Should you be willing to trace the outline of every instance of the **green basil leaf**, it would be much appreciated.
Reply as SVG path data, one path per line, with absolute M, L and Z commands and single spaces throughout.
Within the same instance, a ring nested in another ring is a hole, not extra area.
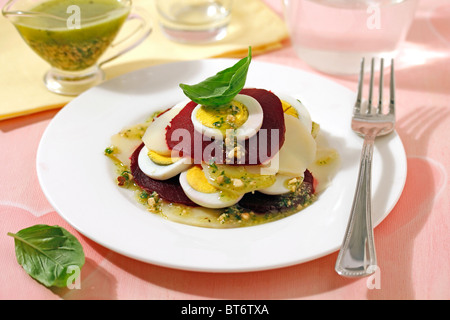
M 179 84 L 185 95 L 198 104 L 211 107 L 216 107 L 230 103 L 237 94 L 244 88 L 250 63 L 252 58 L 251 46 L 247 57 L 242 59 L 233 66 L 224 70 L 209 78 L 195 85 Z
M 16 258 L 18 262 L 29 275 L 44 285 L 48 287 L 54 286 L 59 287 L 64 287 L 68 285 L 68 281 L 78 267 L 80 271 L 85 261 L 85 257 L 83 249 L 78 240 L 64 228 L 58 226 L 36 225 L 31 227 L 21 230 L 15 234 L 9 232 L 8 235 L 14 237 Z

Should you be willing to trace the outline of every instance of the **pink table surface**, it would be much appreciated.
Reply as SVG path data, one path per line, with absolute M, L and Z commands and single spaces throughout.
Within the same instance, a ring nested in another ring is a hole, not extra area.
M 380 270 L 376 288 L 369 286 L 367 278 L 349 279 L 338 276 L 334 270 L 337 252 L 307 263 L 274 270 L 233 274 L 202 273 L 169 269 L 136 261 L 106 249 L 78 233 L 57 214 L 44 196 L 37 179 L 35 164 L 36 152 L 40 138 L 57 111 L 49 111 L 0 122 L 0 271 L 0 299 L 244 299 L 450 299 L 449 180 L 450 141 L 447 136 L 450 125 L 450 5 L 447 0 L 429 0 L 421 2 L 409 34 L 396 61 L 398 117 L 397 130 L 405 146 L 407 157 L 407 181 L 402 195 L 392 212 L 374 231 Z M 82 270 L 81 290 L 48 289 L 30 278 L 18 264 L 15 257 L 13 239 L 5 235 L 35 224 L 62 225 L 79 239 L 85 249 L 86 263 Z M 282 49 L 255 57 L 256 60 L 281 64 L 317 73 L 296 56 L 288 41 Z M 356 90 L 357 77 L 337 77 L 321 74 L 353 90 Z M 265 0 L 281 15 L 281 1 Z

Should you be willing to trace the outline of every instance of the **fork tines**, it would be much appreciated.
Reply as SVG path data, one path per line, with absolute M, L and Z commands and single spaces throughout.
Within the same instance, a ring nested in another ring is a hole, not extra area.
M 362 58 L 359 78 L 357 99 L 354 108 L 354 113 L 357 114 L 361 113 L 361 109 L 363 104 L 363 89 L 365 70 L 364 71 L 365 63 L 365 58 Z M 376 114 L 383 114 L 383 98 L 384 76 L 384 58 L 380 58 L 380 69 L 379 88 L 378 103 L 376 106 Z M 367 102 L 367 109 L 364 111 L 368 114 L 374 113 L 373 98 L 374 95 L 373 90 L 375 62 L 375 58 L 371 58 L 371 68 L 370 77 L 369 94 Z M 391 59 L 390 91 L 389 108 L 389 114 L 395 114 L 395 88 L 394 65 L 394 59 Z

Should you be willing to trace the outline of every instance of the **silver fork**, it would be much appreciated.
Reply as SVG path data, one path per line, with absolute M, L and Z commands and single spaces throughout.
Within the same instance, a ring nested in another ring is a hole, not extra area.
M 374 58 L 371 62 L 371 68 L 369 94 L 367 102 L 367 110 L 363 110 L 362 106 L 363 102 L 362 96 L 364 75 L 364 59 L 362 59 L 359 79 L 357 99 L 354 108 L 351 126 L 353 131 L 364 137 L 364 141 L 358 178 L 352 209 L 344 239 L 336 262 L 335 269 L 338 274 L 347 277 L 362 277 L 370 275 L 376 271 L 377 263 L 374 241 L 371 211 L 371 166 L 373 155 L 373 150 L 376 137 L 388 134 L 394 130 L 395 122 L 395 94 L 394 61 L 391 62 L 390 96 L 389 109 L 388 113 L 383 113 L 383 74 L 384 60 L 381 58 L 379 92 L 379 100 L 377 106 L 373 106 Z

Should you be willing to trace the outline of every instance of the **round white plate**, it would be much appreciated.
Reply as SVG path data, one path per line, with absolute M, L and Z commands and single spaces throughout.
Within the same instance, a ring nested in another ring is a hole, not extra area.
M 178 84 L 183 83 L 194 84 L 234 64 L 236 60 L 212 59 L 159 65 L 123 75 L 85 92 L 62 109 L 51 122 L 43 135 L 37 154 L 37 173 L 44 193 L 57 212 L 73 227 L 90 239 L 116 252 L 138 260 L 162 266 L 186 270 L 216 272 L 240 272 L 272 269 L 301 263 L 324 256 L 339 249 L 346 227 L 353 199 L 358 171 L 362 139 L 351 131 L 350 122 L 355 93 L 324 78 L 284 66 L 253 61 L 250 67 L 246 87 L 257 87 L 290 94 L 302 100 L 309 110 L 314 121 L 319 123 L 331 146 L 338 150 L 343 164 L 332 183 L 313 205 L 298 213 L 284 219 L 258 226 L 232 229 L 212 229 L 190 226 L 168 221 L 148 212 L 129 197 L 126 190 L 117 187 L 110 160 L 102 153 L 109 145 L 111 136 L 127 126 L 138 123 L 154 112 L 171 106 L 185 98 Z M 395 132 L 388 136 L 377 139 L 374 154 L 372 186 L 374 225 L 378 225 L 390 212 L 401 195 L 406 178 L 406 157 L 400 137 Z

